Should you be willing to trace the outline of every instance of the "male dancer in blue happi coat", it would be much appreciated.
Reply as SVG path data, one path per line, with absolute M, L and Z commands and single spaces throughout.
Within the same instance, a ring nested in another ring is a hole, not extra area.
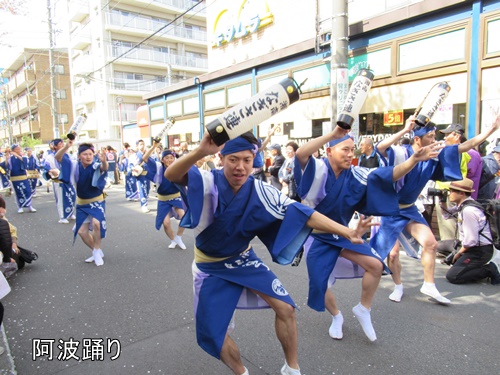
M 89 263 L 94 262 L 98 267 L 104 264 L 103 259 L 104 255 L 101 246 L 101 240 L 105 237 L 107 228 L 105 214 L 105 198 L 103 191 L 106 184 L 107 170 L 108 167 L 106 155 L 101 151 L 96 154 L 93 145 L 88 143 L 83 143 L 78 146 L 78 160 L 72 160 L 69 158 L 64 158 L 65 153 L 73 144 L 74 140 L 68 140 L 64 146 L 56 153 L 55 157 L 61 164 L 60 180 L 66 183 L 75 182 L 77 195 L 76 202 L 76 221 L 74 229 L 74 241 L 78 232 L 84 243 L 92 250 L 92 256 L 85 260 Z
M 147 173 L 145 177 L 157 185 L 158 201 L 156 223 L 156 229 L 158 230 L 163 226 L 164 230 L 171 242 L 168 247 L 172 249 L 178 246 L 185 251 L 186 247 L 182 240 L 182 235 L 185 228 L 179 226 L 175 235 L 173 231 L 170 218 L 173 216 L 180 219 L 184 216 L 184 207 L 179 188 L 165 177 L 165 172 L 170 165 L 176 160 L 175 153 L 170 150 L 163 150 L 160 156 L 162 160 L 156 161 L 150 156 L 158 146 L 158 142 L 153 141 L 153 145 L 148 149 L 142 157 L 142 161 L 147 164 Z
M 256 308 L 271 307 L 276 315 L 276 334 L 283 348 L 286 361 L 281 370 L 281 375 L 293 375 L 300 374 L 297 356 L 297 333 L 294 303 L 287 291 L 267 265 L 257 257 L 249 243 L 256 235 L 270 251 L 274 261 L 283 264 L 289 264 L 300 250 L 312 228 L 344 236 L 354 243 L 362 243 L 361 235 L 368 227 L 366 220 L 356 230 L 350 229 L 331 220 L 309 208 L 289 198 L 272 186 L 254 178 L 251 174 L 258 143 L 252 133 L 248 133 L 227 142 L 222 149 L 214 144 L 208 133 L 205 134 L 198 148 L 179 159 L 167 169 L 165 176 L 168 180 L 187 187 L 186 203 L 188 208 L 180 224 L 195 230 L 195 259 L 193 265 L 196 327 L 198 344 L 208 353 L 221 360 L 237 375 L 249 373 L 242 363 L 238 348 L 227 332 L 235 308 Z M 219 170 L 205 171 L 192 166 L 199 160 L 220 151 L 223 168 Z
M 399 210 L 396 192 L 392 183 L 405 175 L 421 160 L 425 160 L 437 156 L 437 150 L 441 145 L 424 148 L 403 163 L 396 167 L 376 168 L 366 168 L 351 165 L 354 154 L 354 140 L 348 131 L 337 126 L 332 132 L 312 140 L 298 149 L 295 156 L 296 160 L 294 173 L 302 203 L 314 209 L 335 221 L 347 225 L 356 211 L 366 215 L 382 215 L 397 214 Z M 375 341 L 377 337 L 371 321 L 371 305 L 384 269 L 389 272 L 376 248 L 372 248 L 368 243 L 354 245 L 344 238 L 313 230 L 312 238 L 307 242 L 305 254 L 309 277 L 309 288 L 308 305 L 316 311 L 328 310 L 332 315 L 332 322 L 329 329 L 329 335 L 335 339 L 343 339 L 343 316 L 337 306 L 334 295 L 328 288 L 339 278 L 351 278 L 362 277 L 362 289 L 360 301 L 352 310 L 360 323 L 365 334 L 371 341 Z M 312 158 L 313 153 L 327 143 L 326 158 L 321 159 Z

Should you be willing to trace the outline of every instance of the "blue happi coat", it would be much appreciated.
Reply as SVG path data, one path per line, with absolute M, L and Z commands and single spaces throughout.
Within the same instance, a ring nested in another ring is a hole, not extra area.
M 311 230 L 305 225 L 313 210 L 294 201 L 282 194 L 274 187 L 250 176 L 246 182 L 235 195 L 221 170 L 203 171 L 193 166 L 188 173 L 188 196 L 183 190 L 183 196 L 187 205 L 187 210 L 181 222 L 182 227 L 193 228 L 195 235 L 196 251 L 207 257 L 211 257 L 211 261 L 196 259 L 193 266 L 195 297 L 194 302 L 198 343 L 203 349 L 216 358 L 220 358 L 220 353 L 227 329 L 235 308 L 257 308 L 266 306 L 261 298 L 247 290 L 255 290 L 295 306 L 294 302 L 271 270 L 255 254 L 249 243 L 257 235 L 270 251 L 274 261 L 284 264 L 290 263 L 298 252 Z
M 27 170 L 23 161 L 12 155 L 9 159 L 9 163 L 10 177 L 13 188 L 15 192 L 18 208 L 26 208 L 31 207 L 32 203 L 32 197 L 33 193 L 32 191 L 30 182 L 27 178 Z
M 83 224 L 86 219 L 90 216 L 98 220 L 100 224 L 101 238 L 105 238 L 107 228 L 105 214 L 105 202 L 103 192 L 106 182 L 107 171 L 100 172 L 101 163 L 96 156 L 92 165 L 84 167 L 80 161 L 72 160 L 69 158 L 63 158 L 61 165 L 61 171 L 59 179 L 65 183 L 75 182 L 76 186 L 77 199 L 76 204 L 76 221 L 74 229 L 74 241 L 79 229 Z M 79 200 L 87 200 L 97 198 L 101 198 L 91 203 L 80 203 Z
M 376 234 L 370 240 L 371 245 L 376 248 L 381 256 L 385 259 L 388 255 L 406 226 L 413 221 L 426 225 L 428 225 L 426 221 L 414 203 L 416 202 L 418 197 L 429 180 L 448 181 L 454 181 L 463 179 L 460 168 L 460 155 L 458 151 L 458 145 L 451 145 L 444 148 L 439 154 L 437 158 L 420 162 L 406 175 L 401 179 L 396 182 L 396 186 L 398 202 L 401 206 L 400 212 L 396 215 L 386 216 L 381 219 L 380 227 Z M 402 146 L 394 146 L 387 149 L 387 157 L 382 157 L 380 161 L 386 165 L 397 165 L 411 157 L 414 153 L 411 145 L 404 145 Z
M 157 188 L 157 193 L 161 196 L 171 196 L 172 198 L 168 200 L 158 200 L 157 212 L 155 226 L 158 231 L 162 226 L 163 222 L 168 214 L 171 213 L 171 216 L 177 217 L 174 208 L 184 209 L 185 208 L 180 195 L 180 190 L 178 186 L 172 183 L 164 177 L 165 168 L 162 163 L 151 158 L 149 158 L 147 162 L 147 171 L 146 178 L 156 184 Z
M 362 167 L 353 166 L 349 169 L 342 171 L 337 178 L 327 159 L 316 159 L 311 157 L 302 173 L 299 163 L 296 163 L 294 173 L 302 203 L 312 208 L 333 220 L 347 226 L 355 211 L 368 215 L 384 215 L 397 214 L 399 210 L 396 193 L 392 180 L 393 167 L 371 169 Z M 367 243 L 356 245 L 344 238 L 334 235 L 314 232 L 311 236 L 314 240 L 308 241 L 306 256 L 309 279 L 309 288 L 308 305 L 318 311 L 325 311 L 324 298 L 329 285 L 337 278 L 346 278 L 361 277 L 364 272 L 359 266 L 342 258 L 342 262 L 337 263 L 340 253 L 345 248 L 375 258 L 383 263 L 383 258 L 372 248 Z

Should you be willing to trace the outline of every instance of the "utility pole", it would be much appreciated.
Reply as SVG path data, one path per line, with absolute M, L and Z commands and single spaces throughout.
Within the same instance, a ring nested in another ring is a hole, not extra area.
M 332 0 L 332 34 L 330 42 L 331 54 L 330 66 L 331 74 L 330 78 L 331 82 L 330 86 L 331 108 L 331 129 L 333 130 L 336 125 L 337 114 L 341 110 L 348 92 L 349 83 L 347 58 L 348 52 L 348 23 L 347 0 Z
M 53 37 L 52 20 L 51 7 L 50 0 L 47 0 L 47 5 L 49 41 L 49 56 L 50 72 L 51 92 L 52 106 L 53 128 L 54 138 L 59 138 L 60 134 L 59 125 L 57 120 L 56 99 L 56 93 L 55 70 L 53 51 L 54 46 Z
M 12 129 L 11 127 L 10 112 L 9 104 L 7 100 L 7 84 L 3 84 L 3 76 L 0 76 L 2 80 L 2 91 L 3 99 L 2 97 L 3 105 L 3 109 L 5 117 L 6 124 L 8 131 L 8 135 L 9 139 L 8 140 L 10 146 L 13 142 Z

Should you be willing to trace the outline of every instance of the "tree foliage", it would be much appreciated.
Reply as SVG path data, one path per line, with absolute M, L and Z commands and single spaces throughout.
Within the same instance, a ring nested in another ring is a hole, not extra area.
M 22 148 L 28 147 L 32 149 L 34 149 L 34 146 L 42 144 L 41 140 L 36 138 L 33 138 L 33 139 L 29 136 L 24 135 L 22 138 L 21 145 Z

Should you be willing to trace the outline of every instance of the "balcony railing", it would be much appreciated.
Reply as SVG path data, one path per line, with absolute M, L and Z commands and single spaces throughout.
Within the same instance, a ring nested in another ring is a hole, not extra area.
M 170 81 L 167 78 L 164 82 L 160 81 L 137 80 L 127 79 L 115 78 L 111 84 L 111 89 L 119 90 L 134 91 L 149 92 L 165 88 L 166 87 L 184 80 L 179 78 L 171 78 Z
M 131 15 L 126 15 L 115 13 L 107 13 L 108 23 L 115 26 L 133 28 L 143 30 L 150 32 L 155 32 L 168 24 L 168 21 L 160 21 L 141 18 Z M 181 38 L 198 41 L 204 43 L 207 41 L 207 35 L 206 31 L 196 30 L 180 26 L 171 25 L 162 31 L 160 35 Z
M 122 125 L 123 124 L 133 123 L 137 121 L 137 111 L 123 110 L 121 111 L 121 115 L 119 109 L 112 111 L 112 121 L 119 122 L 121 121 Z
M 137 48 L 132 50 L 128 47 L 118 46 L 108 46 L 108 52 L 111 57 L 115 58 L 124 54 L 123 58 L 167 64 L 188 68 L 193 68 L 203 70 L 208 68 L 208 58 L 196 57 L 180 55 L 173 53 L 168 53 L 147 49 Z
M 189 0 L 154 0 L 153 2 L 175 7 L 184 10 L 186 10 L 190 8 L 194 5 L 194 2 Z M 207 12 L 201 3 L 200 6 L 194 9 L 193 11 L 195 11 L 199 13 L 204 14 Z

